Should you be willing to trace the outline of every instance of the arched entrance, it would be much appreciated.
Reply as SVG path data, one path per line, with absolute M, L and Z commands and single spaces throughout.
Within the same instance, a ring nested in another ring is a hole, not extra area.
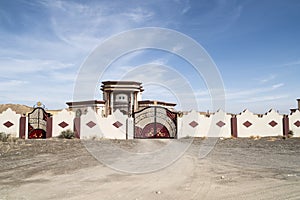
M 177 138 L 177 113 L 169 110 L 167 108 L 155 106 L 153 107 L 148 107 L 134 113 L 134 118 L 135 130 L 134 137 L 137 138 Z
M 45 139 L 47 136 L 47 130 L 49 118 L 51 117 L 50 113 L 47 113 L 42 106 L 41 102 L 40 104 L 39 102 L 32 112 L 28 114 L 28 139 Z

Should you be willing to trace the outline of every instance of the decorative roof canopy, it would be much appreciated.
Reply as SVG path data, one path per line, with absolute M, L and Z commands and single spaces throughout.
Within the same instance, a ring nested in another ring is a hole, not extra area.
M 103 81 L 101 86 L 101 90 L 105 92 L 108 91 L 122 91 L 122 90 L 126 91 L 130 91 L 143 92 L 144 90 L 142 86 L 142 83 L 133 81 Z

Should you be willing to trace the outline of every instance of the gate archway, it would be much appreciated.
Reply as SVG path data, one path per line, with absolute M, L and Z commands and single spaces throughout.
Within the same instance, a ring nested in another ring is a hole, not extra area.
M 134 121 L 135 129 L 134 138 L 177 138 L 177 113 L 169 110 L 167 108 L 155 106 L 153 107 L 148 107 L 134 113 Z
M 32 112 L 28 114 L 28 139 L 45 139 L 47 136 L 47 125 L 48 119 L 51 115 L 44 110 L 45 109 L 41 107 L 41 103 L 38 103 L 37 105 Z

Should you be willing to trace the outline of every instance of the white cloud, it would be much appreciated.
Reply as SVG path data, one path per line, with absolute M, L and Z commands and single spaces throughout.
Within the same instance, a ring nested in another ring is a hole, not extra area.
M 269 82 L 273 80 L 278 76 L 274 74 L 270 74 L 270 75 L 264 77 L 260 79 L 257 80 L 261 83 L 265 83 Z
M 96 4 L 82 4 L 77 2 L 65 1 L 58 3 L 46 3 L 52 13 L 51 18 L 52 28 L 58 38 L 68 44 L 77 48 L 81 48 L 82 50 L 89 51 L 106 38 L 114 34 L 136 27 L 142 23 L 143 25 L 148 21 L 154 17 L 155 13 L 143 7 L 139 7 L 132 9 L 128 6 L 116 4 L 113 2 L 99 2 Z M 121 6 L 122 8 L 120 12 L 116 12 Z
M 0 84 L 0 91 L 6 91 L 6 92 L 11 90 L 15 90 L 16 88 L 23 87 L 28 83 L 27 81 L 19 80 L 7 80 L 5 81 L 1 81 Z
M 139 8 L 131 9 L 130 11 L 123 14 L 124 16 L 128 17 L 134 21 L 138 23 L 143 22 L 150 20 L 151 20 L 152 16 L 153 18 L 154 13 L 145 9 L 146 8 L 137 7 Z
M 262 96 L 254 97 L 250 97 L 247 99 L 240 100 L 240 102 L 245 103 L 250 103 L 263 102 L 267 102 L 274 101 L 286 98 L 290 97 L 289 96 L 284 94 L 285 95 L 276 95 Z
M 181 14 L 184 14 L 188 12 L 191 8 L 192 7 L 188 4 L 186 5 L 184 5 L 186 6 L 182 9 Z
M 279 84 L 272 85 L 272 89 L 276 89 L 281 87 L 284 86 L 284 83 L 277 83 Z
M 172 51 L 176 53 L 177 52 L 183 49 L 183 46 L 177 44 L 177 45 L 173 47 Z
M 283 64 L 282 66 L 287 67 L 296 66 L 300 65 L 300 60 L 297 60 L 295 61 Z
M 60 70 L 69 69 L 71 68 L 75 65 L 71 63 L 63 63 L 57 60 L 36 59 L 23 59 L 8 57 L 10 58 L 5 57 L 7 58 L 0 58 L 0 67 L 1 75 L 14 75 L 22 73 L 33 73 L 46 72 Z
M 235 90 L 226 90 L 226 99 L 229 100 L 239 100 L 248 99 L 254 96 L 259 96 L 262 94 L 264 94 L 270 92 L 275 92 L 273 91 L 280 87 L 284 85 L 282 84 L 276 84 L 278 85 L 274 85 L 265 87 L 258 87 L 250 89 L 248 88 L 241 89 Z

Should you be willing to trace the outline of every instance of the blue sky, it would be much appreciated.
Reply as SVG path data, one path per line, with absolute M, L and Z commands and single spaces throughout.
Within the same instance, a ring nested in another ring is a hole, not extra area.
M 296 98 L 300 97 L 299 81 L 300 57 L 300 1 L 294 0 L 243 0 L 195 0 L 114 1 L 48 1 L 2 0 L 0 6 L 0 103 L 15 103 L 32 105 L 41 100 L 50 109 L 65 108 L 65 102 L 73 99 L 74 82 L 82 64 L 90 53 L 102 42 L 113 35 L 135 28 L 152 27 L 159 27 L 172 29 L 187 35 L 197 41 L 209 54 L 218 68 L 223 79 L 226 97 L 226 111 L 238 113 L 247 108 L 253 112 L 264 113 L 273 108 L 282 113 L 289 113 L 290 108 L 296 107 Z M 185 76 L 191 83 L 199 105 L 196 109 L 204 111 L 211 109 L 210 97 L 203 80 L 198 81 L 195 85 L 192 68 L 183 60 L 177 56 L 167 52 L 151 50 L 145 50 L 127 55 L 114 62 L 104 76 L 98 80 L 117 80 L 136 66 L 151 63 L 156 63 L 172 67 Z M 156 85 L 145 85 L 144 98 L 168 101 L 177 101 L 170 91 Z M 101 99 L 101 92 L 95 92 L 95 98 Z M 187 104 L 183 109 L 190 109 Z M 100 85 L 95 85 L 97 91 Z M 143 81 L 141 76 L 138 81 Z

